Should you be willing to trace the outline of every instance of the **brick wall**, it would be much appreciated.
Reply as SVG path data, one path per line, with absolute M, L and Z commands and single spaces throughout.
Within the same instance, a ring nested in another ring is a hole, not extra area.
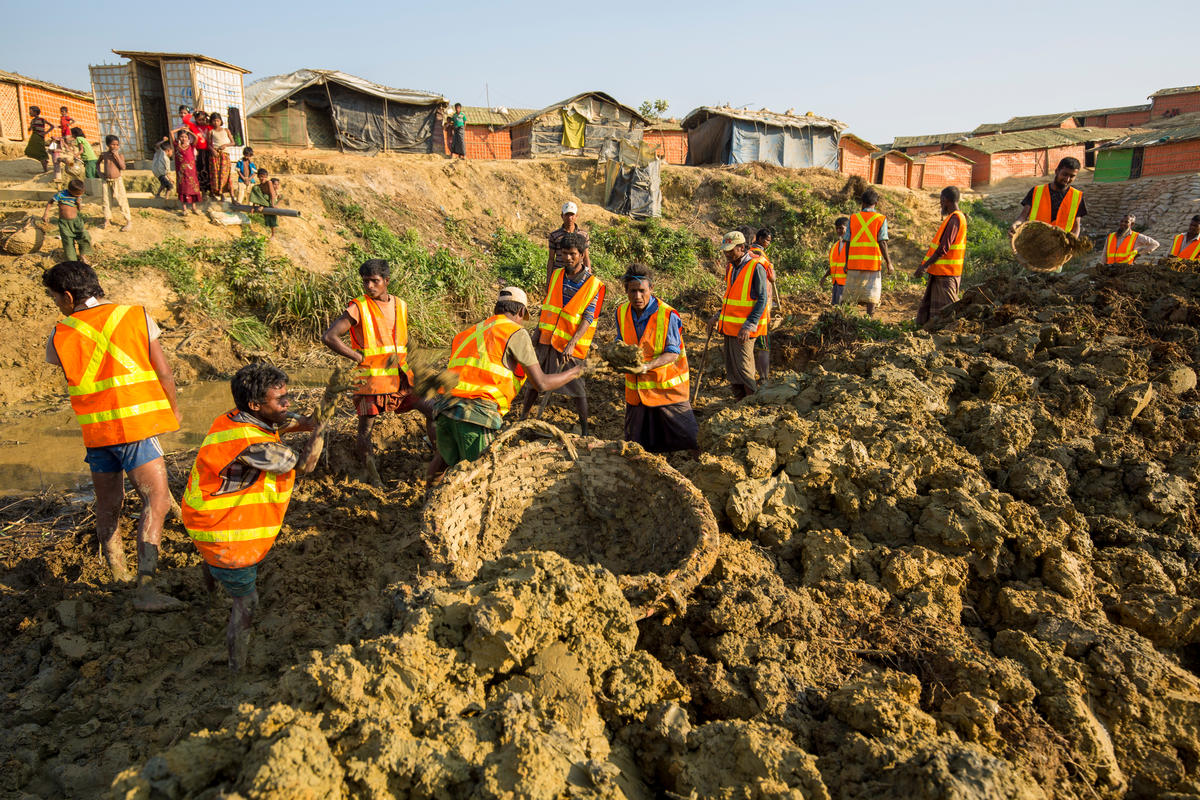
M 1078 123 L 1076 122 L 1074 117 L 1069 117 L 1057 126 L 1046 126 L 1049 127 L 1057 127 L 1061 129 L 1075 128 L 1079 127 Z
M 1142 176 L 1148 176 L 1200 172 L 1200 140 L 1191 140 L 1148 147 L 1144 149 Z
M 657 146 L 659 155 L 663 157 L 667 163 L 681 165 L 686 163 L 688 149 L 687 132 L 680 130 L 645 130 L 643 134 L 643 142 Z
M 100 132 L 94 102 L 27 85 L 21 85 L 18 89 L 23 130 L 27 130 L 29 122 L 28 109 L 33 104 L 41 109 L 42 115 L 57 127 L 61 106 L 67 106 L 71 117 L 75 120 L 75 126 L 81 127 L 89 141 L 95 142 L 99 140 Z
M 873 181 L 872 167 L 873 163 L 868 150 L 858 142 L 852 139 L 842 138 L 839 144 L 839 172 L 846 175 L 858 175 L 869 183 Z
M 957 186 L 961 188 L 967 188 L 971 185 L 973 165 L 952 156 L 934 154 L 927 156 L 922 175 L 922 179 L 919 184 L 914 181 L 912 188 L 929 189 L 939 189 L 949 186 Z
M 1038 177 L 1050 174 L 1061 158 L 1070 156 L 1079 159 L 1083 164 L 1085 147 L 1084 143 L 1079 143 L 1055 148 L 1019 151 L 1007 151 L 988 155 L 972 149 L 954 145 L 950 149 L 976 162 L 972 174 L 972 186 L 996 183 L 1011 177 Z
M 1153 98 L 1152 102 L 1151 115 L 1155 119 L 1166 116 L 1200 111 L 1200 92 L 1186 94 L 1170 95 Z
M 922 183 L 924 179 L 925 169 L 925 164 L 913 162 L 909 164 L 908 181 L 908 188 L 916 190 L 921 188 Z
M 950 145 L 948 150 L 959 154 L 974 162 L 971 169 L 970 186 L 987 185 L 991 180 L 991 156 L 978 150 L 958 144 Z
M 1140 126 L 1147 122 L 1151 119 L 1151 109 L 1108 115 L 1102 127 L 1135 127 Z
M 512 159 L 510 130 L 496 127 L 493 131 L 487 125 L 466 125 L 464 133 L 465 154 L 467 159 L 478 160 L 503 160 Z M 443 152 L 449 155 L 452 136 L 451 130 L 443 129 Z
M 882 180 L 878 181 L 882 186 L 907 187 L 909 182 L 908 175 L 909 161 L 898 155 L 890 153 L 878 160 L 883 162 L 883 171 Z
M 508 129 L 510 133 L 511 158 L 529 158 L 533 155 L 531 151 L 533 122 L 529 122 Z

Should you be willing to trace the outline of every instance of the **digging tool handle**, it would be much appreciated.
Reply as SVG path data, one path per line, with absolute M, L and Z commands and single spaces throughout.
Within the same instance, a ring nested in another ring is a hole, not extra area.
M 262 207 L 232 203 L 231 208 L 236 211 L 247 212 L 255 212 L 271 216 L 301 217 L 301 212 L 297 210 L 283 208 L 269 207 Z
M 704 349 L 704 357 L 702 361 L 698 372 L 694 394 L 691 402 L 694 407 L 699 397 L 701 388 L 701 384 L 708 361 L 709 361 L 711 340 L 715 326 L 709 327 Z

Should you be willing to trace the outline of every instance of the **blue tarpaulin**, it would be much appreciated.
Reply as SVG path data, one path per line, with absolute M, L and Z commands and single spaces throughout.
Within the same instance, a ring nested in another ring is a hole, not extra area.
M 738 164 L 760 162 L 791 168 L 822 167 L 833 170 L 838 169 L 838 142 L 841 123 L 809 115 L 787 115 L 731 109 L 700 108 L 693 112 L 682 122 L 689 136 L 689 163 Z

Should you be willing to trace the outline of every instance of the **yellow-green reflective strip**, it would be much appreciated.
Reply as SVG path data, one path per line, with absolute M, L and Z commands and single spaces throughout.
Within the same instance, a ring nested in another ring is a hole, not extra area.
M 626 383 L 627 387 L 633 388 L 639 390 L 661 389 L 670 388 L 681 384 L 688 379 L 688 373 L 686 372 L 662 382 L 650 381 L 631 381 L 627 378 Z
M 193 540 L 207 542 L 227 542 L 244 541 L 276 537 L 281 527 L 272 526 L 238 530 L 206 531 L 187 529 L 189 535 Z
M 269 504 L 273 505 L 287 502 L 290 498 L 291 490 L 281 491 L 264 489 L 259 491 L 246 494 L 232 494 L 214 496 L 204 501 L 199 488 L 189 489 L 185 496 L 185 501 L 194 509 L 200 512 L 204 512 L 216 510 L 226 510 L 244 505 L 259 504 Z
M 504 366 L 495 364 L 488 359 L 487 361 L 475 358 L 459 358 L 448 361 L 448 367 L 457 367 L 468 366 L 480 369 L 501 378 L 509 378 L 514 375 L 513 371 L 508 369 Z
M 266 442 L 276 440 L 272 436 L 264 432 L 245 426 L 208 434 L 202 443 L 202 447 L 218 444 L 239 439 L 256 440 Z
M 387 368 L 375 369 L 361 368 L 357 371 L 362 375 L 369 377 L 375 377 L 398 376 L 399 372 L 398 368 L 386 369 Z
M 104 422 L 122 419 L 161 410 L 170 410 L 170 402 L 164 399 L 157 401 L 133 405 L 122 408 L 85 414 L 78 417 L 80 424 L 91 424 L 99 422 Z
M 121 386 L 128 386 L 140 383 L 157 381 L 158 375 L 152 371 L 137 371 L 126 375 L 117 376 L 99 381 L 84 383 L 68 388 L 69 395 L 74 396 L 89 394 Z

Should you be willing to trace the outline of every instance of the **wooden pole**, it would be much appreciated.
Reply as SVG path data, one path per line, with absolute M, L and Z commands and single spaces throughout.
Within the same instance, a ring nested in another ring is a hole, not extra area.
M 333 120 L 335 129 L 335 136 L 338 142 L 339 152 L 344 153 L 344 148 L 338 125 L 330 92 L 328 86 L 328 81 L 322 80 L 330 107 L 330 111 L 331 119 Z

